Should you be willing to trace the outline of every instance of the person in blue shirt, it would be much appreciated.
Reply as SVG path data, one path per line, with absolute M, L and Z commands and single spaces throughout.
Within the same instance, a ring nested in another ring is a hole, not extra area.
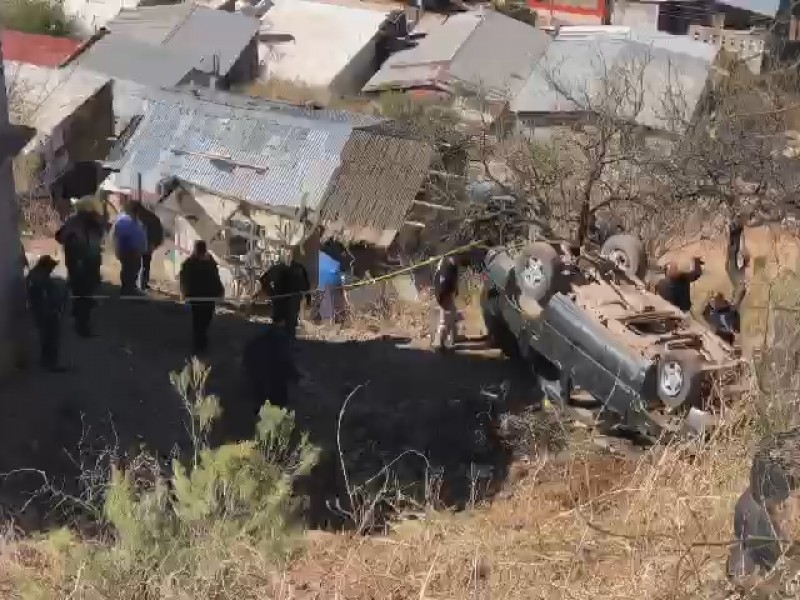
M 123 205 L 123 210 L 115 221 L 113 230 L 116 255 L 121 264 L 120 278 L 122 295 L 134 295 L 138 294 L 137 281 L 142 265 L 142 257 L 147 250 L 147 239 L 144 227 L 136 216 L 135 204 L 129 201 Z

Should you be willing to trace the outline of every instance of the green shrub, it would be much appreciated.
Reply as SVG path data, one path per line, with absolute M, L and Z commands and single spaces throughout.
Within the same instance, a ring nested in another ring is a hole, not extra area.
M 0 20 L 5 28 L 33 34 L 43 34 L 64 37 L 69 36 L 73 31 L 71 20 L 66 16 L 61 3 L 48 0 L 4 0 L 0 6 Z
M 155 460 L 139 457 L 126 468 L 113 467 L 101 514 L 110 532 L 106 542 L 98 545 L 58 542 L 60 555 L 68 554 L 66 575 L 60 579 L 63 590 L 37 588 L 38 597 L 54 597 L 65 590 L 78 590 L 74 597 L 127 599 L 150 598 L 236 598 L 248 577 L 248 570 L 257 563 L 260 575 L 278 565 L 292 547 L 292 529 L 297 501 L 293 493 L 295 480 L 309 472 L 319 456 L 305 434 L 295 435 L 294 414 L 268 404 L 263 407 L 254 439 L 213 448 L 207 441 L 208 432 L 220 413 L 219 400 L 204 393 L 207 370 L 195 361 L 173 377 L 173 384 L 184 399 L 190 418 L 187 424 L 195 443 L 191 457 L 183 461 L 173 460 L 171 475 L 163 473 Z

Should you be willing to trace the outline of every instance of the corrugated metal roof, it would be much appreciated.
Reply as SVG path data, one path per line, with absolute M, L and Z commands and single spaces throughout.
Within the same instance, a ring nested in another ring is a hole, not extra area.
M 541 30 L 494 11 L 488 11 L 479 25 L 458 50 L 449 67 L 449 76 L 473 88 L 477 88 L 493 99 L 509 99 L 517 95 L 525 84 L 535 65 L 545 52 L 552 38 Z
M 476 11 L 457 14 L 449 18 L 440 25 L 432 28 L 416 46 L 397 52 L 390 56 L 380 69 L 364 86 L 363 91 L 368 92 L 389 89 L 405 89 L 435 84 L 461 47 L 482 21 L 482 14 Z
M 355 130 L 342 151 L 341 165 L 321 209 L 321 217 L 325 225 L 326 234 L 335 236 L 342 241 L 364 241 L 379 245 L 388 245 L 403 225 L 413 202 L 428 174 L 433 154 L 433 147 L 421 141 L 384 136 L 361 130 Z
M 217 93 L 214 101 L 187 93 L 162 93 L 148 102 L 144 118 L 126 147 L 123 160 L 114 167 L 119 169 L 114 182 L 120 187 L 135 188 L 137 173 L 141 173 L 143 189 L 153 192 L 163 177 L 174 177 L 217 194 L 235 198 L 258 206 L 275 208 L 279 212 L 291 212 L 303 205 L 317 210 L 340 161 L 340 156 L 353 128 L 352 122 L 323 111 L 315 112 L 264 101 L 247 103 L 232 95 Z
M 674 50 L 663 36 L 649 37 L 637 34 L 633 36 L 596 36 L 556 38 L 550 45 L 523 88 L 511 103 L 511 111 L 518 113 L 570 113 L 578 109 L 570 98 L 577 99 L 580 105 L 598 99 L 604 92 L 604 85 L 615 69 L 625 69 L 643 73 L 642 87 L 643 97 L 642 109 L 634 117 L 641 124 L 658 129 L 671 128 L 678 124 L 669 122 L 668 116 L 677 110 L 684 120 L 689 120 L 705 89 L 711 62 L 715 53 L 678 44 Z M 663 104 L 668 100 L 677 100 L 680 105 L 668 107 Z M 649 38 L 650 43 L 642 43 Z
M 142 7 L 130 10 L 124 10 L 107 24 L 107 28 L 115 35 L 122 35 L 146 44 L 163 47 L 182 55 L 189 55 L 196 58 L 195 67 L 205 72 L 212 72 L 212 57 L 216 54 L 219 58 L 219 69 L 221 76 L 227 74 L 259 30 L 260 20 L 241 14 L 212 9 L 189 2 L 179 4 Z
M 46 35 L 33 34 L 10 30 L 1 30 L 0 35 L 0 43 L 4 60 L 19 62 L 44 67 L 56 67 L 62 64 L 80 48 L 83 42 L 80 40 L 63 37 L 57 37 Z
M 37 131 L 35 138 L 29 143 L 29 147 L 46 139 L 61 122 L 109 83 L 110 79 L 75 67 L 64 69 L 53 69 L 10 61 L 4 61 L 4 72 L 6 89 L 9 100 L 9 106 L 12 120 L 34 127 Z
M 196 56 L 178 53 L 131 38 L 120 35 L 109 35 L 99 40 L 82 54 L 77 62 L 82 67 L 118 79 L 126 80 L 159 88 L 176 86 L 192 70 L 197 61 Z

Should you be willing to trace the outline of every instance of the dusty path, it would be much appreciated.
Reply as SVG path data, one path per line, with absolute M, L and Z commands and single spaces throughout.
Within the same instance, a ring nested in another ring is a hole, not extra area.
M 124 302 L 108 299 L 96 310 L 96 339 L 77 339 L 66 326 L 63 357 L 72 370 L 63 374 L 47 374 L 34 368 L 0 387 L 0 473 L 29 468 L 43 469 L 56 481 L 74 476 L 76 469 L 66 451 L 74 456 L 82 434 L 96 445 L 117 445 L 123 452 L 142 444 L 162 454 L 186 442 L 183 409 L 169 382 L 169 373 L 180 369 L 187 359 L 190 333 L 187 307 L 171 302 Z M 470 465 L 497 462 L 496 453 L 478 431 L 485 407 L 479 393 L 481 387 L 520 376 L 514 368 L 491 352 L 459 353 L 443 356 L 430 352 L 426 340 L 393 340 L 378 334 L 366 341 L 336 341 L 336 335 L 321 340 L 301 339 L 297 346 L 299 365 L 309 376 L 303 391 L 294 397 L 298 421 L 331 456 L 338 456 L 334 443 L 339 409 L 345 397 L 359 384 L 365 387 L 353 398 L 343 421 L 342 450 L 365 478 L 404 451 L 412 449 L 425 454 L 433 467 L 440 467 L 462 487 L 468 483 Z M 249 434 L 253 416 L 244 397 L 238 359 L 243 345 L 261 325 L 230 314 L 218 315 L 212 327 L 212 347 L 205 361 L 212 369 L 209 391 L 221 395 L 225 417 L 218 438 L 238 438 Z M 16 476 L 3 479 L 0 503 L 17 504 L 19 491 L 40 484 L 39 478 Z M 335 461 L 327 460 L 316 477 L 319 499 L 335 493 L 340 471 Z M 399 479 L 412 482 L 426 476 L 423 460 L 398 463 Z

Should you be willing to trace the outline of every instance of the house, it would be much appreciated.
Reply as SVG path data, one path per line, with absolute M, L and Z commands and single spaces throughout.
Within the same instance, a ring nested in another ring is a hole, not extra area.
M 685 36 L 692 25 L 725 27 L 735 29 L 746 29 L 752 26 L 765 25 L 765 18 L 773 19 L 778 5 L 774 0 L 553 0 L 528 0 L 528 5 L 536 11 L 541 23 L 548 26 L 557 24 L 576 25 L 625 25 L 644 30 L 661 31 Z
M 23 149 L 21 153 L 31 159 L 29 172 L 17 172 L 17 187 L 33 186 L 48 191 L 57 199 L 61 197 L 59 181 L 78 165 L 103 159 L 108 151 L 113 130 L 112 93 L 109 79 L 74 67 L 56 69 L 20 62 L 5 60 L 4 65 L 5 85 L 12 122 L 34 128 L 36 133 Z
M 175 4 L 181 0 L 62 0 L 61 4 L 66 15 L 70 19 L 79 34 L 85 36 L 91 36 L 106 26 L 120 11 L 135 9 L 142 7 L 158 5 Z
M 187 3 L 173 5 L 143 7 L 133 10 L 124 10 L 107 23 L 108 32 L 80 54 L 76 61 L 82 68 L 96 72 L 113 79 L 114 95 L 114 111 L 117 119 L 116 132 L 120 133 L 135 115 L 139 114 L 148 90 L 166 88 L 192 83 L 206 87 L 213 78 L 217 87 L 225 88 L 252 80 L 258 73 L 257 33 L 260 21 L 251 17 Z
M 469 97 L 478 98 L 477 102 L 467 102 L 461 105 L 468 117 L 473 109 L 481 113 L 487 112 L 483 105 L 488 103 L 490 115 L 496 114 L 509 100 L 517 95 L 531 74 L 533 67 L 548 47 L 551 37 L 543 31 L 494 11 L 477 10 L 451 16 L 439 26 L 433 28 L 415 45 L 392 54 L 377 73 L 369 80 L 363 89 L 365 93 L 392 91 L 417 92 L 420 96 L 442 94 L 455 99 Z
M 770 36 L 767 30 L 763 28 L 756 28 L 745 30 L 720 29 L 716 27 L 694 25 L 689 28 L 689 35 L 691 39 L 716 46 L 719 50 L 729 54 L 744 62 L 754 74 L 760 73 L 762 69 L 765 55 L 770 41 Z
M 2 44 L 4 60 L 8 60 L 41 67 L 56 68 L 68 62 L 74 56 L 80 52 L 85 42 L 81 40 L 65 37 L 59 37 L 28 33 L 5 29 L 0 32 L 0 40 Z
M 335 111 L 318 110 L 208 90 L 186 92 L 175 90 L 153 93 L 135 130 L 116 150 L 106 166 L 115 172 L 104 187 L 141 197 L 161 217 L 176 246 L 167 266 L 174 274 L 197 238 L 206 240 L 221 265 L 225 283 L 232 287 L 242 255 L 256 256 L 266 265 L 280 248 L 304 248 L 303 259 L 315 266 L 320 241 L 332 237 L 347 242 L 387 247 L 404 226 L 407 215 L 428 176 L 433 151 L 425 142 L 389 135 L 382 129 L 383 119 Z
M 332 95 L 344 95 L 357 94 L 376 69 L 376 41 L 379 30 L 386 21 L 390 11 L 370 8 L 357 8 L 307 0 L 277 0 L 262 18 L 260 56 L 263 67 L 261 79 L 277 79 L 326 90 Z
M 610 0 L 559 0 L 555 1 L 541 0 L 528 0 L 527 5 L 535 11 L 541 23 L 545 25 L 553 25 L 561 23 L 579 25 L 592 25 L 609 24 L 612 10 L 612 4 Z
M 519 125 L 545 137 L 549 135 L 552 127 L 572 122 L 584 116 L 587 107 L 584 103 L 602 102 L 609 90 L 610 78 L 616 70 L 640 87 L 630 95 L 641 100 L 641 105 L 631 109 L 630 118 L 649 131 L 678 134 L 696 115 L 706 94 L 712 64 L 718 51 L 716 47 L 680 37 L 648 34 L 634 31 L 620 32 L 620 28 L 613 28 L 614 34 L 603 33 L 600 27 L 596 33 L 578 33 L 566 28 L 557 34 L 521 91 L 511 102 L 510 110 Z

